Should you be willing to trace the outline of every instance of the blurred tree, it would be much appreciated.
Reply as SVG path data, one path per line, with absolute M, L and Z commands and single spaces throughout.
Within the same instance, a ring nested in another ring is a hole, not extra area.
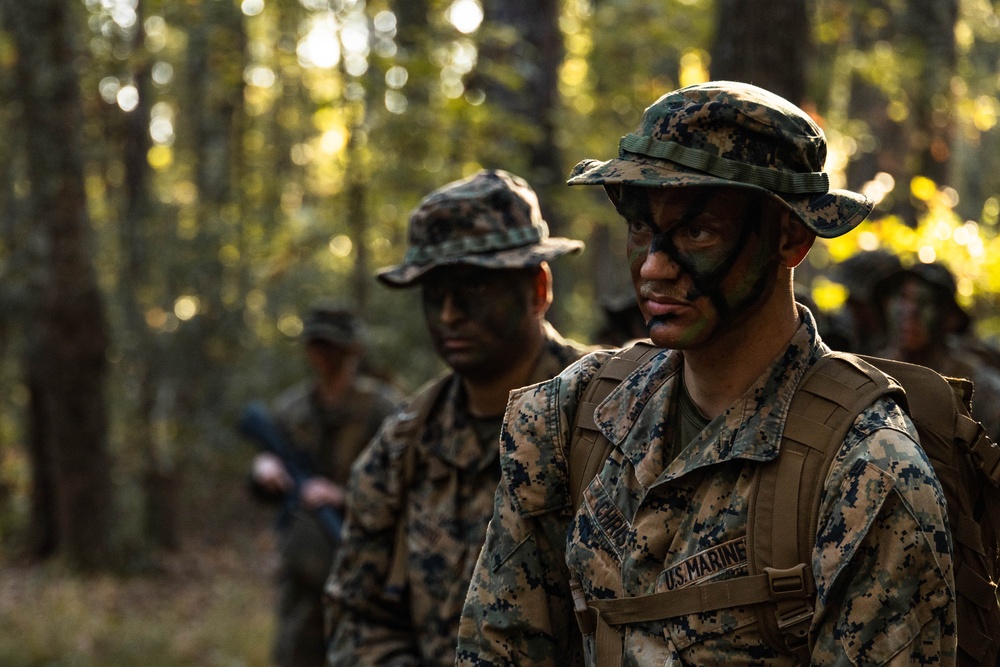
M 493 112 L 491 132 L 495 145 L 485 148 L 483 159 L 492 166 L 507 166 L 528 180 L 538 192 L 543 213 L 557 234 L 563 226 L 552 207 L 550 193 L 564 183 L 566 174 L 561 151 L 555 136 L 559 103 L 558 72 L 564 56 L 563 37 L 559 27 L 560 3 L 556 0 L 487 0 L 484 4 L 483 24 L 479 33 L 479 62 L 471 83 L 485 92 L 487 108 Z
M 93 264 L 92 232 L 88 214 L 81 143 L 83 119 L 75 61 L 75 36 L 80 33 L 70 0 L 40 0 L 30 3 L 5 0 L 0 5 L 4 27 L 10 31 L 16 53 L 14 93 L 21 106 L 20 124 L 25 135 L 26 167 L 31 189 L 26 212 L 44 234 L 46 274 L 38 292 L 33 328 L 36 333 L 27 361 L 35 429 L 31 446 L 39 450 L 32 462 L 52 467 L 51 472 L 36 471 L 38 480 L 50 479 L 53 499 L 38 499 L 54 508 L 54 535 L 52 539 L 74 565 L 84 569 L 97 569 L 109 566 L 111 511 L 110 462 L 107 453 L 107 411 L 104 398 L 108 342 L 103 299 Z
M 712 79 L 740 81 L 754 84 L 776 93 L 797 104 L 807 102 L 807 68 L 810 62 L 812 44 L 810 23 L 805 0 L 781 0 L 769 2 L 761 0 L 716 0 L 716 25 L 711 54 Z

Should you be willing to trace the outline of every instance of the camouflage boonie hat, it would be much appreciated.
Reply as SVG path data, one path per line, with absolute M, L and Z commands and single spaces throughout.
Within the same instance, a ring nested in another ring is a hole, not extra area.
M 826 158 L 826 141 L 823 132 L 807 114 L 785 99 L 751 84 L 723 81 L 691 86 L 666 94 L 647 108 L 637 130 L 620 139 L 619 158 L 606 161 L 584 160 L 574 167 L 568 184 L 625 184 L 648 187 L 731 186 L 761 191 L 784 205 L 820 237 L 831 238 L 847 233 L 867 217 L 874 205 L 865 196 L 850 191 L 829 189 L 829 176 L 822 171 Z
M 564 238 L 550 238 L 547 224 L 542 218 L 536 194 L 522 178 L 501 170 L 483 170 L 470 177 L 447 184 L 425 197 L 411 215 L 409 221 L 409 247 L 402 264 L 378 271 L 378 279 L 390 287 L 408 287 L 420 280 L 427 272 L 439 266 L 463 264 L 497 269 L 533 266 L 561 255 L 582 251 L 584 243 Z
M 337 303 L 324 301 L 316 304 L 310 308 L 303 318 L 303 328 L 298 339 L 307 343 L 311 341 L 321 340 L 339 346 L 349 347 L 362 345 L 365 338 L 365 327 L 361 318 L 345 307 Z

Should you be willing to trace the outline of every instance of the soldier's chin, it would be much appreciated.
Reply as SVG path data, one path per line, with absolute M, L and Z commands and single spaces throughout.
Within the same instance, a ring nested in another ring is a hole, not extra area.
M 677 316 L 673 314 L 669 314 L 651 317 L 646 324 L 648 334 L 653 343 L 659 347 L 674 349 L 681 349 L 683 346 L 678 343 L 680 332 L 678 328 L 679 324 Z

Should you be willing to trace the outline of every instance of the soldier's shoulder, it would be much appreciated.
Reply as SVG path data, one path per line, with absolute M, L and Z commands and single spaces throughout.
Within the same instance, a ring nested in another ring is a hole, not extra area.
M 404 398 L 400 390 L 390 383 L 374 377 L 364 375 L 357 378 L 355 385 L 355 389 L 360 400 L 371 403 L 376 406 L 391 409 L 403 404 Z
M 566 509 L 569 505 L 568 462 L 574 419 L 580 397 L 587 384 L 616 350 L 595 350 L 578 359 L 553 378 L 512 392 L 505 415 L 501 439 L 501 464 L 503 478 L 518 512 L 524 516 L 533 516 Z
M 310 405 L 314 384 L 307 380 L 298 383 L 282 391 L 272 402 L 272 409 L 277 417 L 285 419 L 298 415 L 307 415 L 310 410 Z

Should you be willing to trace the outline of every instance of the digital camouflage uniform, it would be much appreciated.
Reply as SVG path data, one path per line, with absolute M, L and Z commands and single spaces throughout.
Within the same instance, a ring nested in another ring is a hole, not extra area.
M 354 466 L 350 492 L 352 506 L 342 556 L 332 590 L 344 613 L 329 656 L 333 665 L 452 665 L 458 622 L 469 581 L 492 513 L 494 493 L 500 476 L 496 443 L 480 444 L 469 418 L 459 377 L 450 374 L 425 424 L 413 424 L 417 415 L 405 408 L 388 420 L 379 435 Z M 532 375 L 532 382 L 550 378 L 584 354 L 582 348 L 563 339 L 549 326 L 547 346 Z M 401 514 L 407 522 L 407 592 L 386 589 L 386 579 Z M 400 509 L 403 461 L 407 447 L 417 447 L 415 474 L 409 482 L 407 512 Z M 424 390 L 437 391 L 437 384 Z
M 582 582 L 588 598 L 634 597 L 711 580 L 716 581 L 746 574 L 747 502 L 754 467 L 777 456 L 779 436 L 794 390 L 806 369 L 827 349 L 818 338 L 811 315 L 803 308 L 803 323 L 786 351 L 731 408 L 715 420 L 668 466 L 664 466 L 667 407 L 677 387 L 681 352 L 665 351 L 630 376 L 601 406 L 596 417 L 601 431 L 616 447 L 606 466 L 587 488 L 581 509 L 570 512 L 566 452 L 579 397 L 609 352 L 591 354 L 553 380 L 513 393 L 501 439 L 503 480 L 497 494 L 494 519 L 471 585 L 460 631 L 458 665 L 583 665 L 568 579 L 571 574 Z M 912 653 L 901 664 L 949 664 L 956 646 L 949 531 L 943 512 L 944 498 L 929 463 L 919 448 L 912 423 L 893 400 L 884 398 L 862 413 L 847 436 L 827 479 L 812 564 L 819 595 L 813 625 L 818 642 L 812 655 L 813 665 L 882 664 L 912 642 Z M 777 655 L 756 630 L 753 608 L 739 608 L 626 626 L 624 665 L 788 665 L 791 658 Z
M 474 420 L 469 411 L 462 375 L 453 372 L 424 389 L 390 419 L 353 467 L 344 543 L 326 590 L 342 612 L 327 658 L 334 667 L 378 666 L 452 666 L 458 626 L 468 584 L 484 538 L 500 474 L 498 456 L 500 419 Z M 500 170 L 480 172 L 430 193 L 409 217 L 409 248 L 402 264 L 382 270 L 378 279 L 392 287 L 417 286 L 433 268 L 458 265 L 497 269 L 534 267 L 557 256 L 582 250 L 580 241 L 550 237 L 534 192 L 523 179 Z M 544 345 L 529 378 L 532 383 L 550 378 L 588 351 L 560 335 L 544 320 Z M 404 582 L 391 578 L 394 553 L 402 537 Z M 478 430 L 485 422 L 493 425 L 483 431 Z
M 574 615 L 570 577 L 582 587 L 582 600 L 622 600 L 706 582 L 733 579 L 747 573 L 748 501 L 755 468 L 776 457 L 792 395 L 808 367 L 826 351 L 809 310 L 799 307 L 800 325 L 787 347 L 736 402 L 713 420 L 673 458 L 669 407 L 680 386 L 684 351 L 664 350 L 629 375 L 593 413 L 597 426 L 614 447 L 577 507 L 570 507 L 569 448 L 580 395 L 612 352 L 590 354 L 553 380 L 512 393 L 501 437 L 502 478 L 485 543 L 470 586 L 460 628 L 457 664 L 467 666 L 596 664 L 593 636 L 583 642 Z M 813 665 L 888 664 L 953 665 L 956 655 L 956 623 L 950 537 L 940 484 L 916 440 L 916 429 L 898 405 L 885 397 L 864 410 L 847 435 L 824 486 L 812 564 L 818 594 L 810 636 Z M 646 110 L 637 130 L 621 139 L 619 157 L 608 161 L 585 160 L 574 168 L 569 184 L 601 184 L 613 195 L 622 186 L 654 188 L 738 187 L 771 198 L 820 237 L 837 237 L 858 225 L 872 211 L 872 203 L 858 193 L 831 189 L 823 167 L 827 149 L 822 131 L 803 111 L 781 98 L 746 83 L 710 82 L 667 93 Z M 622 656 L 601 654 L 601 661 L 621 659 L 623 665 L 795 665 L 792 656 L 778 655 L 758 630 L 754 608 L 729 607 L 714 611 L 620 625 Z
M 380 424 L 400 403 L 398 392 L 381 382 L 368 377 L 360 377 L 336 409 L 325 409 L 316 398 L 314 382 L 306 382 L 289 389 L 275 400 L 273 410 L 275 421 L 295 448 L 314 464 L 314 473 L 346 487 L 351 464 L 377 432 Z M 311 666 L 322 665 L 324 660 L 324 613 L 322 601 L 323 589 L 334 555 L 334 546 L 312 513 L 300 508 L 286 519 L 279 538 L 281 555 L 278 635 L 275 646 L 276 660 L 279 665 Z

